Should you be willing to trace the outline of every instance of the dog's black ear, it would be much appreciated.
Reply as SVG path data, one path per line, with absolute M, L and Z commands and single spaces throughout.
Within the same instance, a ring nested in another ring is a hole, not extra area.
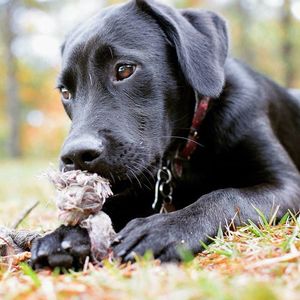
M 226 25 L 223 19 L 211 12 L 199 10 L 176 10 L 169 7 L 150 0 L 136 0 L 136 5 L 144 12 L 151 16 L 157 22 L 164 32 L 168 40 L 176 50 L 179 63 L 183 73 L 187 81 L 199 94 L 207 96 L 216 97 L 221 93 L 224 83 L 224 66 L 228 51 L 228 39 Z

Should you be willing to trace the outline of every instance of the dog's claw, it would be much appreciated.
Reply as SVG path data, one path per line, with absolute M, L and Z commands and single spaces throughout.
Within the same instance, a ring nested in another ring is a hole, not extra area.
M 156 215 L 143 219 L 136 219 L 131 221 L 121 232 L 121 236 L 123 236 L 122 242 L 112 245 L 115 254 L 125 262 L 135 260 L 136 255 L 144 255 L 148 250 L 152 251 L 155 258 L 161 258 L 162 261 L 176 261 L 180 260 L 179 254 L 177 250 L 177 247 L 182 240 L 183 232 L 177 229 L 179 228 L 173 224 L 178 224 L 173 220 L 174 214 L 172 217 L 168 215 Z M 165 228 L 162 233 L 161 228 Z

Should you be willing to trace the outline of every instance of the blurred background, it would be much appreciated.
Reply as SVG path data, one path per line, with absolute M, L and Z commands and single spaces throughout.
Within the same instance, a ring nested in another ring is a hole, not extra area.
M 46 168 L 50 161 L 56 163 L 60 148 L 69 126 L 69 121 L 62 108 L 59 95 L 55 88 L 60 59 L 60 45 L 70 29 L 105 6 L 118 2 L 113 0 L 0 0 L 0 199 L 6 206 L 0 205 L 0 213 L 8 222 L 21 204 L 42 198 L 49 198 L 50 190 L 43 184 L 37 184 L 34 176 Z M 227 19 L 231 40 L 231 54 L 248 63 L 258 70 L 271 77 L 284 86 L 300 88 L 300 0 L 163 0 L 162 2 L 181 8 L 186 7 L 199 7 L 216 11 Z M 7 206 L 11 207 L 12 215 L 8 214 Z

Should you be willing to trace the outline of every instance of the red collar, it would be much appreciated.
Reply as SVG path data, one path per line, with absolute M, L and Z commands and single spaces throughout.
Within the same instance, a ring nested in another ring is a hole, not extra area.
M 199 134 L 198 132 L 203 121 L 207 113 L 208 107 L 209 107 L 210 97 L 205 96 L 199 100 L 196 96 L 197 101 L 196 103 L 194 116 L 192 121 L 192 125 L 189 133 L 188 140 L 183 149 L 177 151 L 173 161 L 172 171 L 175 176 L 180 178 L 182 176 L 183 166 L 183 161 L 188 161 L 197 148 L 198 146 Z

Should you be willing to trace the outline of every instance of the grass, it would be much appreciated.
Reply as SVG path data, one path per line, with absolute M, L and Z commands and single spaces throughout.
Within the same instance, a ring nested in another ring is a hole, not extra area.
M 26 264 L 15 265 L 2 263 L 0 269 L 0 299 L 140 299 L 165 299 L 246 300 L 260 300 L 299 299 L 300 285 L 300 249 L 299 220 L 291 214 L 286 214 L 281 220 L 278 225 L 274 225 L 274 218 L 268 219 L 257 209 L 262 224 L 258 226 L 250 221 L 245 227 L 224 233 L 220 230 L 211 245 L 204 245 L 206 249 L 193 260 L 188 252 L 181 253 L 186 261 L 179 265 L 169 264 L 163 265 L 152 259 L 150 253 L 139 259 L 137 264 L 120 265 L 106 261 L 103 268 L 97 268 L 89 263 L 83 272 L 60 275 L 60 270 L 35 272 Z M 46 229 L 55 227 L 56 222 L 55 209 L 51 200 L 53 192 L 45 180 L 37 179 L 36 175 L 42 173 L 49 165 L 47 161 L 32 162 L 28 161 L 4 162 L 0 171 L 1 223 L 11 224 L 21 211 L 30 204 L 33 200 L 38 199 L 41 203 L 21 226 Z
M 29 207 L 34 202 L 39 201 L 40 203 L 36 209 L 32 213 L 20 226 L 24 228 L 31 228 L 36 227 L 44 229 L 51 228 L 56 221 L 55 208 L 53 199 L 54 195 L 52 187 L 48 183 L 46 179 L 42 175 L 49 167 L 51 163 L 55 163 L 55 161 L 51 162 L 47 160 L 43 161 L 44 160 L 16 160 L 12 161 L 6 160 L 4 161 L 0 161 L 1 166 L 0 173 L 0 215 L 1 225 L 9 226 L 16 220 L 23 210 Z

